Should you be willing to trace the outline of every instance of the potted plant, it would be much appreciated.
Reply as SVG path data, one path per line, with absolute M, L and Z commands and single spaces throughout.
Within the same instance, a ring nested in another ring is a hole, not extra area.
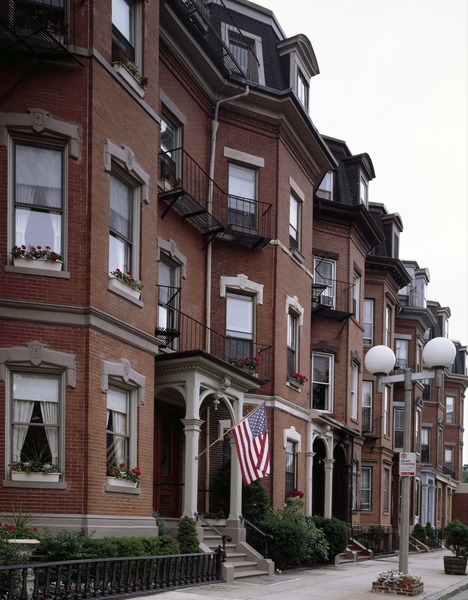
M 107 483 L 112 486 L 123 487 L 129 487 L 136 488 L 139 484 L 141 477 L 141 471 L 139 467 L 128 468 L 123 462 L 118 465 L 112 465 L 107 467 Z
M 468 526 L 462 523 L 460 520 L 456 519 L 447 524 L 443 530 L 443 539 L 445 547 L 449 549 L 455 556 L 444 556 L 444 569 L 446 574 L 450 574 L 465 575 L 468 557 Z
M 303 385 L 304 383 L 308 381 L 308 379 L 306 376 L 296 372 L 291 372 L 288 374 L 288 378 L 289 382 L 291 382 L 295 384 Z
M 14 245 L 10 252 L 13 258 L 13 262 L 14 266 L 18 266 L 37 269 L 62 270 L 63 258 L 59 253 L 53 250 L 48 246 L 43 247 L 39 245 L 35 246 L 29 245 Z
M 424 592 L 424 585 L 420 577 L 418 576 L 402 573 L 395 569 L 393 570 L 388 570 L 380 573 L 372 584 L 372 591 L 375 592 L 385 593 L 408 596 L 415 596 Z
M 110 272 L 109 278 L 109 282 L 111 287 L 127 293 L 136 298 L 140 298 L 141 292 L 143 285 L 141 281 L 133 277 L 132 273 L 129 271 L 125 273 L 118 268 L 115 270 Z
M 113 63 L 114 70 L 124 79 L 129 83 L 134 90 L 142 97 L 148 85 L 148 78 L 143 76 L 140 72 L 139 68 L 130 60 L 126 53 L 119 51 L 115 52 L 115 59 Z

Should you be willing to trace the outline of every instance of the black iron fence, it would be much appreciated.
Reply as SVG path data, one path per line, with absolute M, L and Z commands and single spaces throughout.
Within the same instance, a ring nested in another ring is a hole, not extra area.
M 426 530 L 427 538 L 427 545 L 431 548 L 442 548 L 443 537 L 442 533 L 444 529 L 440 528 L 434 528 L 430 530 Z
M 355 540 L 363 546 L 373 552 L 375 556 L 395 553 L 398 549 L 399 545 L 399 536 L 397 531 L 391 527 L 373 526 L 365 527 L 355 525 L 350 528 L 350 535 L 351 539 Z
M 101 597 L 116 598 L 124 595 L 128 597 L 147 593 L 197 585 L 221 580 L 221 571 L 222 549 L 218 549 L 211 553 L 125 558 L 91 559 L 53 563 L 33 563 L 25 565 L 0 566 L 0 597 L 4 600 L 35 600 L 39 599 L 62 600 L 78 600 Z

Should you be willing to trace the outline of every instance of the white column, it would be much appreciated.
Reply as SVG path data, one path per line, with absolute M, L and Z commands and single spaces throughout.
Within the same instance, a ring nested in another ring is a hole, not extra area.
M 323 459 L 325 475 L 324 513 L 324 517 L 328 518 L 332 518 L 332 503 L 333 481 L 333 467 L 334 459 Z
M 234 439 L 231 435 L 231 460 L 230 491 L 230 511 L 228 519 L 238 522 L 239 517 L 242 513 L 242 478 Z M 239 423 L 243 416 L 243 401 L 240 400 L 232 402 L 233 410 L 235 414 L 235 423 Z
M 198 453 L 200 432 L 203 421 L 198 419 L 183 419 L 182 422 L 184 426 L 185 440 L 184 471 L 184 478 L 185 484 L 183 492 L 183 501 L 182 512 L 183 516 L 188 516 L 193 517 L 195 512 L 197 512 L 198 469 Z
M 306 462 L 306 475 L 305 498 L 305 514 L 309 516 L 312 515 L 313 495 L 313 461 L 315 453 L 313 451 L 313 445 L 314 431 L 312 423 L 308 423 L 307 428 L 307 439 Z

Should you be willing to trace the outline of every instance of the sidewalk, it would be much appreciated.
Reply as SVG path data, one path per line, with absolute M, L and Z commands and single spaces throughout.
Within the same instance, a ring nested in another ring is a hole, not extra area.
M 356 563 L 345 563 L 336 567 L 330 566 L 314 569 L 295 570 L 277 574 L 271 577 L 267 576 L 243 580 L 230 584 L 222 582 L 209 584 L 188 589 L 164 592 L 151 595 L 145 595 L 145 599 L 160 600 L 321 600 L 379 600 L 405 598 L 401 596 L 371 592 L 372 582 L 380 572 L 390 569 L 398 569 L 398 557 L 387 557 L 381 559 Z M 461 590 L 468 589 L 468 576 L 445 575 L 442 556 L 451 554 L 446 550 L 437 550 L 429 553 L 409 555 L 409 573 L 421 576 L 424 584 L 424 593 L 415 597 L 421 600 L 446 600 Z

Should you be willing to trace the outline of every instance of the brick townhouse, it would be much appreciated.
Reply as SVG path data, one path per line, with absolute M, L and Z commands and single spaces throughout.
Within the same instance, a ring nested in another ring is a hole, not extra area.
M 51 528 L 82 527 L 100 537 L 109 533 L 157 535 L 153 510 L 168 519 L 225 509 L 230 532 L 242 541 L 242 479 L 232 437 L 222 435 L 257 406 L 265 405 L 269 436 L 271 475 L 262 479 L 274 507 L 281 507 L 291 489 L 304 491 L 305 513 L 339 517 L 348 523 L 397 525 L 399 398 L 398 386 L 389 386 L 379 395 L 363 364 L 366 351 L 375 344 L 389 345 L 419 368 L 420 345 L 433 335 L 449 335 L 441 326 L 450 311 L 425 301 L 405 301 L 404 290 L 412 289 L 419 269 L 399 259 L 398 239 L 403 230 L 402 218 L 370 198 L 374 167 L 368 154 L 353 155 L 345 142 L 319 134 L 309 113 L 309 81 L 320 72 L 312 45 L 303 34 L 287 38 L 272 12 L 246 0 L 89 1 L 85 3 L 9 0 L 0 7 L 0 53 L 3 61 L 0 88 L 0 250 L 4 258 L 0 307 L 0 389 L 2 396 L 0 448 L 5 463 L 0 499 L 4 512 L 17 505 L 41 515 L 39 524 Z M 451 515 L 451 497 L 461 476 L 463 397 L 467 386 L 465 348 L 458 343 L 457 359 L 439 395 L 422 385 L 415 392 L 415 444 L 419 451 L 418 475 L 413 486 L 413 520 L 443 525 Z M 142 471 L 138 485 L 124 487 L 111 471 L 118 463 Z M 229 465 L 230 507 L 220 506 L 214 481 Z M 11 468 L 33 461 L 56 465 L 51 477 Z M 424 453 L 429 428 L 431 454 Z M 40 251 L 48 252 L 47 261 L 36 258 Z

